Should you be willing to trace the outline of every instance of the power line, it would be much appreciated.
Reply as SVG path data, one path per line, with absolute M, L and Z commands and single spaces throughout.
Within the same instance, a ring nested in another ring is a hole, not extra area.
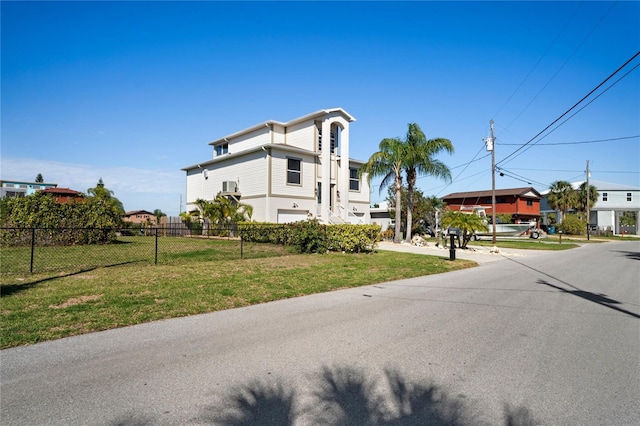
M 581 2 L 556 36 L 554 40 L 550 43 L 542 55 L 531 69 L 513 92 L 505 102 L 494 115 L 496 118 L 504 108 L 507 105 L 528 79 L 541 62 L 546 56 L 550 50 L 552 46 L 554 46 L 560 37 L 564 32 L 577 13 L 580 9 L 584 3 Z M 521 112 L 516 119 L 523 113 Z M 516 120 L 514 119 L 512 122 Z
M 614 138 L 603 139 L 584 141 L 567 142 L 545 143 L 537 143 L 534 145 L 541 146 L 548 146 L 565 145 L 569 145 L 586 144 L 608 142 L 613 141 L 633 139 L 636 138 L 640 138 L 640 135 L 636 135 L 632 136 L 629 136 Z M 498 143 L 499 145 L 508 146 L 521 146 L 525 144 L 522 144 Z
M 532 138 L 519 148 L 514 151 L 498 163 L 497 165 L 504 163 L 510 158 L 515 157 L 513 156 L 530 144 L 542 134 L 568 114 L 601 87 L 609 80 L 619 72 L 637 57 L 640 55 L 640 51 L 637 52 L 628 60 L 593 89 L 583 97 L 571 107 L 552 122 L 543 129 Z
M 449 186 L 455 182 L 459 182 L 457 180 L 460 176 L 467 168 L 470 164 L 476 161 L 478 161 L 491 154 L 488 154 L 476 160 L 476 158 L 480 153 L 484 147 L 484 143 L 478 151 L 470 161 L 463 165 L 464 167 L 458 174 L 455 178 L 453 178 L 451 182 L 443 187 L 436 195 L 437 196 Z M 457 168 L 461 166 L 456 167 Z
M 558 172 L 571 173 L 584 172 L 581 170 L 577 170 L 555 169 L 542 169 L 520 168 L 512 168 L 509 170 L 537 171 L 535 172 Z M 613 171 L 599 170 L 589 169 L 595 173 L 611 173 L 634 174 L 640 174 L 640 171 Z
M 550 135 L 561 126 L 564 124 L 604 94 L 619 82 L 640 66 L 640 62 L 639 64 L 637 64 L 630 70 L 609 86 L 605 89 L 583 106 L 556 126 L 540 139 L 540 140 L 544 139 Z M 539 145 L 539 141 L 531 145 Z M 527 151 L 531 147 L 528 147 L 523 153 Z
M 530 185 L 533 183 L 544 186 L 545 184 L 526 177 L 504 169 L 497 167 L 496 166 L 496 171 L 499 171 L 500 176 L 504 176 L 524 182 Z
M 529 107 L 549 85 L 557 76 L 560 72 L 577 52 L 591 35 L 599 26 L 605 18 L 609 13 L 615 4 L 614 1 L 609 8 L 600 19 L 597 23 L 591 30 L 582 40 L 565 61 L 556 71 L 554 74 L 545 84 L 531 100 L 522 110 L 506 127 L 510 127 Z

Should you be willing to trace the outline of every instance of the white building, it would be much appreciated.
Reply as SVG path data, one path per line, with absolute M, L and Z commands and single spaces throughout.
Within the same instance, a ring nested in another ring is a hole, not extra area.
M 622 227 L 620 223 L 620 218 L 624 212 L 635 212 L 636 216 L 636 220 L 640 220 L 640 188 L 636 187 L 606 182 L 590 180 L 589 184 L 597 189 L 598 193 L 598 199 L 594 206 L 590 211 L 589 223 L 596 226 L 599 231 L 610 231 L 617 235 L 624 233 L 632 233 L 640 236 L 640 228 L 637 223 L 633 228 Z M 541 202 L 541 214 L 543 217 L 543 223 L 547 223 L 546 216 L 550 213 L 558 213 L 551 209 L 547 201 L 548 190 L 543 193 L 543 198 Z M 583 181 L 572 183 L 572 187 L 576 190 L 578 190 Z
M 213 158 L 184 168 L 186 175 L 186 197 L 187 211 L 196 210 L 196 199 L 213 200 L 219 193 L 253 207 L 253 221 L 283 223 L 316 218 L 324 223 L 370 223 L 370 191 L 366 176 L 358 177 L 358 168 L 364 163 L 349 158 L 350 140 L 350 124 L 356 119 L 340 108 L 322 110 L 294 119 L 288 122 L 267 121 L 208 143 L 213 147 Z

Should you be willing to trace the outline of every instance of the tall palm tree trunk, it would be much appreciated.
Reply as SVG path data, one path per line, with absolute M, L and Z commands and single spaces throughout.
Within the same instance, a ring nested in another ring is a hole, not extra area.
M 394 243 L 400 243 L 401 239 L 401 218 L 402 220 L 401 211 L 401 197 L 402 181 L 400 177 L 400 179 L 396 178 L 394 182 L 395 196 L 395 224 Z
M 413 195 L 416 179 L 417 177 L 415 169 L 406 169 L 407 175 L 407 205 L 406 238 L 406 242 L 410 243 L 412 238 L 412 213 L 414 205 L 413 200 Z

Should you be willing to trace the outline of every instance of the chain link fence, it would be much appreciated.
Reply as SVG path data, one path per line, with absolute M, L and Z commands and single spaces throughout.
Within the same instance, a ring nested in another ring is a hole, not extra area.
M 118 229 L 77 228 L 0 228 L 0 274 L 7 275 L 61 271 L 80 271 L 96 268 L 136 263 L 152 265 L 204 260 L 219 261 L 239 259 L 280 256 L 288 253 L 284 247 L 273 244 L 248 242 L 243 239 L 241 230 L 236 226 L 221 227 L 201 226 L 194 226 L 190 229 L 182 224 L 172 224 L 167 226 Z

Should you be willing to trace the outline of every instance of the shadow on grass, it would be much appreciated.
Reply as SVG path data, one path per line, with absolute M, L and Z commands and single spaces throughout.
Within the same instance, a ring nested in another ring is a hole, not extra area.
M 221 405 L 209 407 L 203 416 L 197 420 L 202 423 L 233 426 L 284 425 L 304 424 L 345 426 L 350 425 L 393 426 L 407 425 L 460 426 L 489 424 L 476 414 L 464 396 L 451 396 L 441 387 L 428 381 L 422 382 L 410 381 L 396 370 L 385 370 L 382 379 L 367 376 L 364 371 L 355 368 L 354 367 L 325 367 L 317 374 L 311 377 L 309 392 L 289 387 L 280 380 L 266 381 L 255 381 L 240 387 L 228 394 Z M 530 426 L 537 423 L 527 408 L 521 407 L 514 409 L 505 404 L 504 409 L 504 426 Z
M 105 265 L 95 266 L 81 269 L 71 272 L 56 275 L 32 281 L 24 283 L 18 283 L 4 284 L 0 285 L 0 296 L 5 297 L 33 288 L 40 284 L 51 281 L 81 274 L 95 270 L 99 268 L 107 268 L 142 262 L 148 262 L 145 260 L 135 260 L 131 261 L 121 262 Z

